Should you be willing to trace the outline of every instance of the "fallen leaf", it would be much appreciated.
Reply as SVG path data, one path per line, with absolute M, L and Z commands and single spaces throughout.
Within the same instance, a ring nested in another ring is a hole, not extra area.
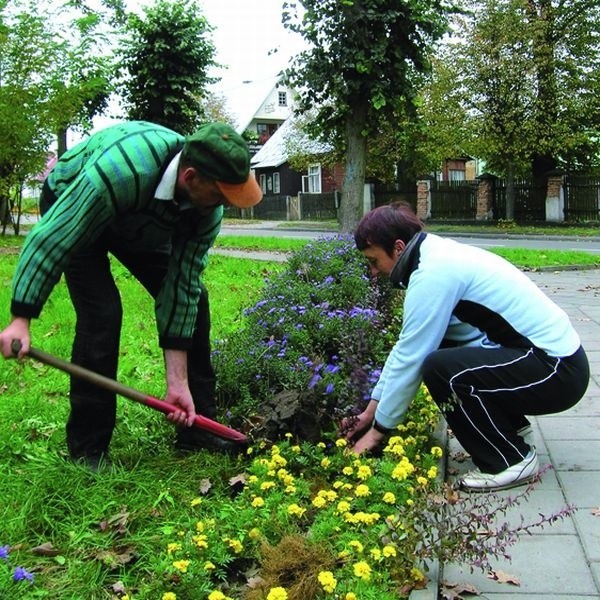
M 199 490 L 199 494 L 201 495 L 205 495 L 209 492 L 212 487 L 212 484 L 209 479 L 206 478 L 201 481 Z
M 127 533 L 127 523 L 128 525 L 129 512 L 123 511 L 103 521 L 99 525 L 100 530 L 104 532 L 111 530 L 123 535 Z
M 465 596 L 461 595 L 463 594 L 479 596 L 481 591 L 469 584 L 459 583 L 451 583 L 444 581 L 441 582 L 440 596 L 442 600 L 464 600 Z
M 122 581 L 118 581 L 111 585 L 112 590 L 114 593 L 119 595 L 120 596 L 125 594 L 126 590 L 125 586 Z
M 500 570 L 496 571 L 492 570 L 487 576 L 489 578 L 497 581 L 500 583 L 508 583 L 516 586 L 520 586 L 520 580 L 515 576 Z
M 54 557 L 59 555 L 60 551 L 53 546 L 51 542 L 47 542 L 33 548 L 32 553 L 38 556 Z
M 137 559 L 137 555 L 131 547 L 126 547 L 126 548 L 102 551 L 99 551 L 95 556 L 96 559 L 100 561 L 109 568 L 115 569 L 128 564 L 136 560 Z

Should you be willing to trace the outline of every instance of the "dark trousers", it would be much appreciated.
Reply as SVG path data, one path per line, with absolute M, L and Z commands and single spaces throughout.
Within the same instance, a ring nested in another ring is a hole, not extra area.
M 65 278 L 76 314 L 76 326 L 72 352 L 72 362 L 111 378 L 116 379 L 122 319 L 122 306 L 119 292 L 110 269 L 109 251 L 121 262 L 152 296 L 156 297 L 166 273 L 169 259 L 168 249 L 151 252 L 129 252 L 110 243 L 109 235 L 104 235 L 92 246 L 75 254 L 65 272 Z M 73 376 L 70 387 L 71 412 L 66 426 L 68 450 L 73 457 L 99 455 L 107 452 L 116 421 L 116 399 L 115 394 Z M 214 419 L 216 415 L 215 394 L 215 376 L 211 361 L 209 304 L 207 290 L 203 286 L 191 348 L 188 352 L 188 375 L 190 388 L 197 412 Z
M 424 363 L 423 380 L 445 417 L 449 426 L 459 442 L 472 457 L 474 464 L 485 473 L 498 473 L 523 460 L 530 448 L 516 432 L 529 423 L 525 415 L 539 415 L 561 412 L 575 405 L 584 394 L 589 381 L 589 366 L 583 347 L 567 358 L 550 357 L 538 349 L 508 348 L 485 349 L 472 347 L 462 347 L 439 350 L 430 354 Z

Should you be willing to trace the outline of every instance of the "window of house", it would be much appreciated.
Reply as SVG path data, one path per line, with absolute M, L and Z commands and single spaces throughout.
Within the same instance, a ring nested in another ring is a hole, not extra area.
M 449 169 L 448 172 L 448 177 L 449 181 L 464 181 L 465 179 L 465 171 L 463 170 Z
M 272 176 L 273 178 L 273 193 L 276 194 L 280 194 L 281 191 L 280 186 L 280 176 L 279 172 L 274 172 Z
M 308 167 L 308 193 L 321 193 L 321 165 L 313 165 Z
M 259 177 L 259 185 L 264 195 L 265 192 L 266 194 L 267 188 L 266 175 L 264 174 L 260 174 Z
M 287 105 L 287 92 L 285 91 L 279 91 L 278 94 L 278 105 L 282 107 L 288 106 Z

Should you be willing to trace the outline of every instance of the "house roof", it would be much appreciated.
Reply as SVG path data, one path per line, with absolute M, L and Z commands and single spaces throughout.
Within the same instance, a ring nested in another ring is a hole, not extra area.
M 303 153 L 310 154 L 322 154 L 331 151 L 331 146 L 311 139 L 303 133 L 299 133 L 295 126 L 295 121 L 293 116 L 284 122 L 251 159 L 252 168 L 268 168 L 277 167 L 287 162 L 291 155 L 290 149 L 289 140 L 292 135 L 297 139 L 294 143 L 294 147 L 301 148 Z

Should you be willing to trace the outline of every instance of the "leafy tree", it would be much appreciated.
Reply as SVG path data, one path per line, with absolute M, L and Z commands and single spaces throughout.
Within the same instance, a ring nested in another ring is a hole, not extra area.
M 384 123 L 395 124 L 398 113 L 403 115 L 415 99 L 415 77 L 428 69 L 428 48 L 445 31 L 447 9 L 441 0 L 303 0 L 299 2 L 284 2 L 283 25 L 302 35 L 309 44 L 309 49 L 300 54 L 286 73 L 288 83 L 299 91 L 298 110 L 301 114 L 312 109 L 316 112 L 310 128 L 335 145 L 345 154 L 345 169 L 340 216 L 342 232 L 352 230 L 361 216 L 368 143 Z M 298 4 L 302 5 L 303 15 L 299 15 Z
M 83 2 L 61 5 L 5 0 L 0 3 L 0 136 L 3 142 L 0 146 L 0 218 L 4 233 L 11 218 L 11 208 L 19 210 L 22 184 L 44 168 L 52 142 L 59 131 L 64 132 L 68 126 L 88 127 L 93 115 L 102 109 L 109 85 L 110 69 L 110 57 L 99 53 L 98 45 L 102 37 L 98 35 L 98 27 L 103 22 L 99 14 L 89 10 Z M 110 0 L 113 6 L 118 6 L 117 0 Z M 18 220 L 13 225 L 18 233 Z
M 145 8 L 142 16 L 130 15 L 128 23 L 128 36 L 120 53 L 123 63 L 124 76 L 120 86 L 128 118 L 158 123 L 185 134 L 193 132 L 205 116 L 203 102 L 206 86 L 216 81 L 208 75 L 208 71 L 214 64 L 215 47 L 207 36 L 213 29 L 202 15 L 195 0 L 172 1 L 157 0 L 154 5 Z

